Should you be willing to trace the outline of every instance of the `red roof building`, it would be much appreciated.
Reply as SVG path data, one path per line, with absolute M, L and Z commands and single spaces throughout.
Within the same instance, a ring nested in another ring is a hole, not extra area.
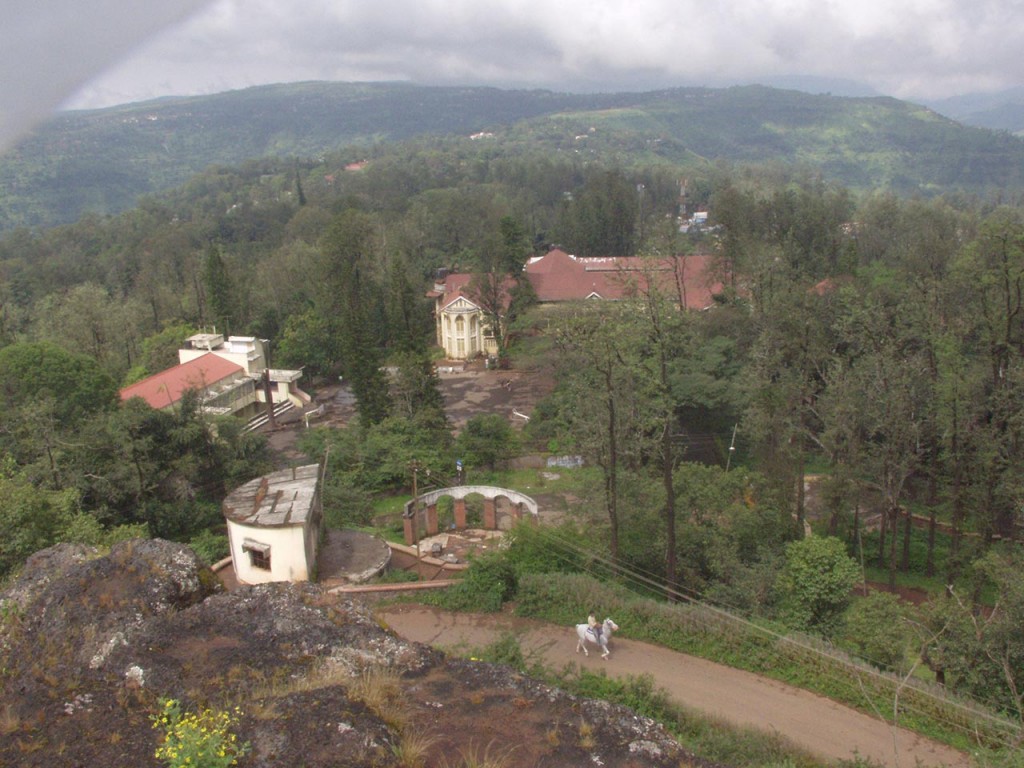
M 712 305 L 714 295 L 722 290 L 721 284 L 709 275 L 711 255 L 697 254 L 659 258 L 637 257 L 575 257 L 555 248 L 546 254 L 530 260 L 524 271 L 540 302 L 555 302 L 588 299 L 618 300 L 638 295 L 655 286 L 666 296 L 678 298 L 687 309 L 704 309 Z
M 254 389 L 255 383 L 241 365 L 209 352 L 201 356 L 149 377 L 122 389 L 120 393 L 123 402 L 135 397 L 142 397 L 154 410 L 172 407 L 178 403 L 187 390 L 197 390 L 205 402 L 227 399 L 239 394 L 238 389 Z
M 619 300 L 639 295 L 655 287 L 664 295 L 688 309 L 703 310 L 714 304 L 714 296 L 722 290 L 722 284 L 711 276 L 711 255 L 697 254 L 660 258 L 638 257 L 615 257 L 601 258 L 572 256 L 557 248 L 528 261 L 524 269 L 524 277 L 530 282 L 539 301 L 549 303 L 592 299 Z M 450 359 L 469 359 L 480 354 L 494 354 L 494 342 L 485 312 L 470 287 L 474 275 L 466 273 L 448 274 L 428 295 L 435 300 L 435 317 L 437 328 L 437 341 Z

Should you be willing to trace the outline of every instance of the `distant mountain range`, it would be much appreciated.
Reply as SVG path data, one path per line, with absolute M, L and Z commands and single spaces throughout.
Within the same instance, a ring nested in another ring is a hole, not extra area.
M 741 163 L 797 162 L 819 170 L 826 177 L 857 189 L 884 188 L 903 194 L 933 194 L 955 190 L 1024 189 L 1024 142 L 1001 127 L 991 130 L 966 126 L 925 107 L 886 97 L 843 97 L 758 86 L 722 88 L 682 88 L 636 93 L 580 94 L 473 87 L 430 87 L 393 83 L 310 83 L 258 87 L 209 96 L 166 99 L 99 110 L 61 113 L 0 158 L 0 229 L 43 227 L 74 221 L 86 212 L 115 213 L 134 205 L 141 196 L 175 187 L 211 165 L 234 165 L 269 156 L 308 160 L 349 147 L 357 154 L 372 145 L 431 136 L 467 137 L 484 131 L 509 147 L 531 146 L 540 151 L 581 151 L 615 163 L 670 162 L 686 166 L 722 160 Z M 973 116 L 985 112 L 985 104 L 961 105 Z M 952 100 L 936 106 L 952 113 Z
M 927 103 L 931 108 L 960 122 L 997 131 L 1004 131 L 1020 136 L 1024 136 L 1024 86 L 992 93 L 965 95 Z

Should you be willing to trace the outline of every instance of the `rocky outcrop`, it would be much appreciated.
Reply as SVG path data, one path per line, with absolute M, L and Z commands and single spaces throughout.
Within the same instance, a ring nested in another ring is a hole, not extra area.
M 574 697 L 497 665 L 448 658 L 424 646 L 405 642 L 378 624 L 366 606 L 311 585 L 269 584 L 227 592 L 187 547 L 161 540 L 121 543 L 104 556 L 92 548 L 61 546 L 36 554 L 0 596 L 0 765 L 151 766 L 161 733 L 150 722 L 162 698 L 178 699 L 185 707 L 240 708 L 236 734 L 252 745 L 241 766 L 401 766 L 413 735 L 427 748 L 427 764 L 460 765 L 460 755 L 486 752 L 506 758 L 505 766 L 538 765 L 675 766 L 697 764 L 656 724 L 620 707 Z M 371 674 L 384 676 L 374 684 L 385 698 L 369 696 L 361 687 Z

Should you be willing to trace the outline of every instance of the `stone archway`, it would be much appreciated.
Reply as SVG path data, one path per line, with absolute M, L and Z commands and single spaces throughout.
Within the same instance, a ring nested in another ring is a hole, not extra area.
M 454 501 L 453 521 L 455 530 L 463 530 L 467 528 L 466 497 L 473 495 L 483 496 L 483 528 L 487 530 L 498 530 L 498 516 L 496 510 L 496 500 L 502 498 L 511 505 L 510 514 L 514 520 L 529 519 L 535 523 L 540 519 L 536 500 L 517 491 L 499 487 L 476 485 L 466 485 L 438 489 L 422 494 L 406 503 L 403 516 L 405 544 L 412 546 L 425 535 L 430 536 L 439 533 L 439 525 L 437 505 L 442 498 L 449 497 Z

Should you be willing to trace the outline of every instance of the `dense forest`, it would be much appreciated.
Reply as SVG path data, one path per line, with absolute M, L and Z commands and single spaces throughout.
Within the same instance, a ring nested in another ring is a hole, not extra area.
M 515 449 L 578 453 L 592 469 L 590 492 L 603 522 L 589 530 L 592 547 L 662 583 L 671 596 L 697 595 L 747 615 L 848 643 L 883 667 L 902 670 L 910 630 L 895 618 L 904 609 L 884 593 L 846 609 L 861 563 L 892 584 L 909 574 L 947 584 L 950 597 L 916 619 L 928 639 L 918 649 L 939 679 L 1020 719 L 1024 718 L 1023 565 L 1019 545 L 1024 495 L 1024 208 L 961 195 L 919 199 L 846 188 L 796 166 L 714 164 L 684 170 L 667 162 L 622 164 L 603 156 L 488 141 L 485 137 L 419 139 L 303 159 L 270 159 L 210 168 L 173 190 L 113 217 L 93 215 L 57 228 L 12 231 L 0 240 L 0 444 L 3 448 L 0 573 L 10 573 L 33 551 L 63 539 L 96 543 L 142 534 L 190 541 L 203 554 L 218 550 L 219 501 L 229 487 L 268 468 L 266 445 L 230 420 L 213 421 L 193 401 L 170 413 L 118 402 L 117 388 L 171 365 L 182 340 L 200 327 L 270 339 L 273 366 L 304 367 L 308 378 L 345 376 L 357 397 L 358 421 L 345 430 L 311 430 L 306 447 L 312 456 L 329 455 L 331 480 L 324 497 L 340 523 L 366 523 L 375 497 L 407 489 L 409 462 L 443 468 L 457 455 L 478 467 L 498 466 Z M 555 244 L 580 256 L 711 252 L 724 290 L 711 311 L 686 314 L 653 289 L 621 302 L 540 308 L 518 300 L 508 321 L 510 359 L 556 366 L 558 386 L 518 436 L 500 419 L 478 419 L 456 437 L 446 420 L 432 365 L 433 323 L 425 293 L 442 267 L 515 282 L 526 258 Z M 693 461 L 696 435 L 732 436 L 737 440 L 720 464 Z M 818 475 L 826 512 L 808 539 L 803 489 L 809 472 Z M 683 234 L 679 216 L 698 207 L 709 211 L 709 227 Z M 971 606 L 988 605 L 984 623 Z

